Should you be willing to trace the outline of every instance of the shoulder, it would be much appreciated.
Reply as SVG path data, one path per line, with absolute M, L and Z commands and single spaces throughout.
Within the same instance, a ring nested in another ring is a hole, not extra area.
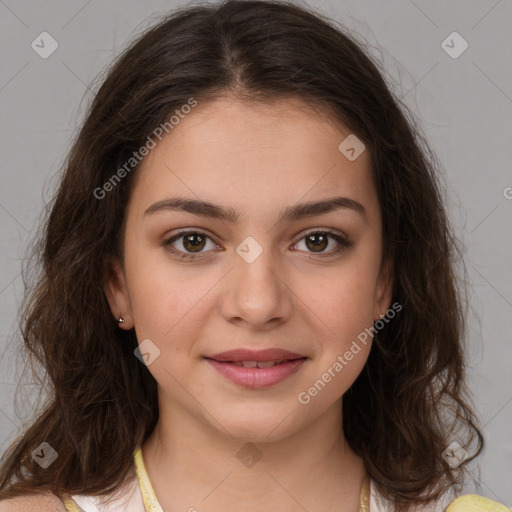
M 55 495 L 47 493 L 36 494 L 20 496 L 3 500 L 0 501 L 0 512 L 33 512 L 37 510 L 39 512 L 66 512 L 66 509 L 62 501 Z
M 511 512 L 511 509 L 500 503 L 479 495 L 471 494 L 456 497 L 453 491 L 449 491 L 434 503 L 422 506 L 417 506 L 414 512 Z M 370 482 L 370 503 L 369 510 L 372 512 L 390 512 L 393 508 L 392 503 L 385 499 L 377 490 L 372 479 Z
M 457 498 L 450 503 L 446 510 L 448 512 L 469 512 L 467 511 L 476 512 L 510 512 L 510 509 L 500 503 L 479 495 L 465 495 Z

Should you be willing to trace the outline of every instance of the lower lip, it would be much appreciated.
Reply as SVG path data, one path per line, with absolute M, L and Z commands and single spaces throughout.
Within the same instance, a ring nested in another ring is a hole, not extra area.
M 223 375 L 235 383 L 242 386 L 250 388 L 264 388 L 272 386 L 284 380 L 295 373 L 300 369 L 306 358 L 298 359 L 287 361 L 269 368 L 247 368 L 235 365 L 227 362 L 221 362 L 211 359 L 206 359 L 213 367 Z

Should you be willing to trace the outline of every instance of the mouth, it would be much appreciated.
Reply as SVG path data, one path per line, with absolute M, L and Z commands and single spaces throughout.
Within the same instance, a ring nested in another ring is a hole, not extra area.
M 280 363 L 284 361 L 293 360 L 305 357 L 304 355 L 279 348 L 270 348 L 257 350 L 246 348 L 237 348 L 219 353 L 205 356 L 206 358 L 215 360 L 221 362 L 234 362 L 248 363 L 254 365 L 251 367 L 257 366 L 253 363 L 266 362 Z
M 235 360 L 221 361 L 211 358 L 204 358 L 208 363 L 224 377 L 238 385 L 248 388 L 259 389 L 274 386 L 294 375 L 300 370 L 304 363 L 309 358 L 305 357 L 300 357 L 291 359 L 261 361 L 257 360 Z
M 251 368 L 257 368 L 261 369 L 268 368 L 285 363 L 291 361 L 295 361 L 299 359 L 306 359 L 304 356 L 303 358 L 299 358 L 276 360 L 261 361 L 251 360 L 246 360 L 242 361 L 238 360 L 228 361 L 217 360 L 213 358 L 207 358 L 222 364 L 231 364 L 238 367 Z

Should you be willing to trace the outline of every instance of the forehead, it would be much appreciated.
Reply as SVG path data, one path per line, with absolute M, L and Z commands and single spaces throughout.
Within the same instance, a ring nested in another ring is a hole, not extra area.
M 221 197 L 226 198 L 223 202 L 258 207 L 316 199 L 336 192 L 357 197 L 359 201 L 371 202 L 375 200 L 371 176 L 369 155 L 364 151 L 351 162 L 338 147 L 351 133 L 344 125 L 322 114 L 299 99 L 278 100 L 271 103 L 244 102 L 227 97 L 198 105 L 180 119 L 144 160 L 139 171 L 134 198 L 143 207 L 154 201 L 179 194 L 208 200 Z

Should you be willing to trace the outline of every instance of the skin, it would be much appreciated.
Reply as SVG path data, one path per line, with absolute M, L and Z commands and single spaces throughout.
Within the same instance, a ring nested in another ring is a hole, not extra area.
M 386 264 L 381 267 L 382 229 L 379 205 L 367 150 L 350 162 L 337 147 L 351 133 L 347 128 L 316 113 L 299 100 L 281 100 L 273 105 L 249 104 L 227 97 L 196 106 L 147 156 L 140 169 L 127 210 L 123 267 L 116 261 L 105 291 L 115 318 L 124 317 L 123 329 L 135 328 L 139 342 L 149 338 L 161 353 L 148 367 L 158 384 L 160 418 L 157 426 L 142 448 L 145 464 L 156 494 L 164 510 L 241 510 L 252 512 L 274 509 L 283 511 L 320 510 L 357 511 L 364 472 L 362 461 L 347 445 L 342 429 L 341 397 L 365 366 L 372 340 L 306 405 L 299 402 L 298 393 L 308 390 L 366 328 L 370 327 L 391 307 L 391 277 Z M 298 373 L 267 389 L 247 389 L 228 380 L 209 365 L 203 357 L 238 347 L 258 349 L 278 347 L 309 357 Z M 239 212 L 237 223 L 167 209 L 147 216 L 145 210 L 157 201 L 176 196 L 207 201 Z M 279 222 L 279 213 L 287 206 L 334 197 L 348 197 L 364 205 L 364 216 L 348 208 L 293 221 Z M 209 236 L 197 252 L 180 237 L 171 246 L 194 257 L 182 261 L 161 244 L 182 229 L 197 229 Z M 338 242 L 331 237 L 317 251 L 305 235 L 328 227 L 353 242 L 351 246 L 334 255 Z M 248 264 L 235 250 L 250 235 L 263 248 L 260 257 Z M 262 458 L 250 468 L 236 454 L 242 447 L 257 449 Z

